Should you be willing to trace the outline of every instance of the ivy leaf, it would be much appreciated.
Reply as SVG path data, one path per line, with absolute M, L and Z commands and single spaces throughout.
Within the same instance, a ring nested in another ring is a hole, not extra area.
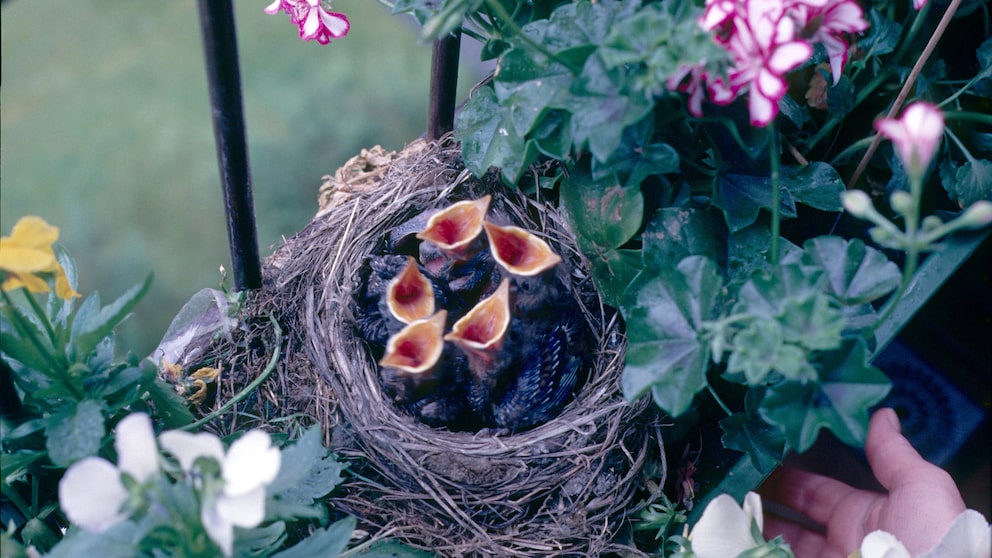
M 643 218 L 644 200 L 639 188 L 627 188 L 620 185 L 615 175 L 598 180 L 593 179 L 585 170 L 575 169 L 567 183 L 562 185 L 560 197 L 572 229 L 580 238 L 592 244 L 592 250 L 618 248 L 631 239 L 640 228 Z
M 786 453 L 786 439 L 781 429 L 762 420 L 757 411 L 766 390 L 751 388 L 747 392 L 744 399 L 745 411 L 736 413 L 720 421 L 720 426 L 724 433 L 721 439 L 724 447 L 746 453 L 757 470 L 764 475 L 771 473 L 781 462 Z
M 801 260 L 803 264 L 815 266 L 825 271 L 830 292 L 840 300 L 843 305 L 853 306 L 870 302 L 888 294 L 898 287 L 901 280 L 901 274 L 897 265 L 892 262 L 881 252 L 865 245 L 860 239 L 847 240 L 834 236 L 821 236 L 809 240 L 805 243 Z
M 559 92 L 566 90 L 572 79 L 569 69 L 548 59 L 545 55 L 534 51 L 532 48 L 513 48 L 504 54 L 499 61 L 493 84 L 493 88 L 501 110 L 508 112 L 509 119 L 517 136 L 525 137 L 553 103 Z
M 964 208 L 980 200 L 992 200 L 992 161 L 984 159 L 971 159 L 956 169 L 951 180 L 942 171 L 941 175 L 943 185 L 949 196 L 960 207 Z
M 838 349 L 822 354 L 814 364 L 818 370 L 819 382 L 785 381 L 769 387 L 758 411 L 764 420 L 783 429 L 789 445 L 801 453 L 810 448 L 815 441 L 820 429 L 826 427 L 842 441 L 853 446 L 863 446 L 868 424 L 868 410 L 886 396 L 892 386 L 880 370 L 868 364 L 865 343 L 861 338 L 848 339 Z
M 739 231 L 755 222 L 761 209 L 771 209 L 773 201 L 771 178 L 766 175 L 760 176 L 733 174 L 719 176 L 712 204 L 723 211 L 727 224 L 732 232 Z M 784 219 L 797 216 L 794 200 L 782 183 L 780 183 L 779 212 Z
M 613 174 L 618 175 L 625 186 L 636 187 L 648 176 L 669 174 L 679 169 L 679 155 L 670 145 L 663 143 L 649 143 L 654 131 L 653 123 L 646 119 L 625 129 L 620 144 L 607 161 L 599 161 L 594 158 L 592 162 L 592 176 L 598 178 Z
M 693 208 L 666 207 L 655 212 L 641 234 L 643 258 L 645 267 L 652 269 L 674 268 L 682 259 L 691 255 L 699 255 L 706 256 L 717 264 L 718 269 L 723 269 L 726 251 L 724 236 L 726 230 L 718 214 Z
M 491 87 L 480 87 L 456 115 L 456 139 L 462 143 L 462 154 L 466 167 L 477 176 L 481 176 L 487 172 L 490 167 L 498 167 L 508 182 L 515 183 L 527 166 L 536 158 L 537 152 L 534 142 L 526 140 L 516 133 L 510 115 L 500 107 L 494 91 Z
M 797 264 L 784 264 L 755 273 L 741 288 L 738 293 L 738 300 L 734 307 L 734 313 L 749 313 L 764 318 L 776 319 L 784 314 L 787 303 L 811 299 L 821 292 L 821 286 L 825 280 L 822 270 L 811 268 L 804 268 Z
M 706 373 L 710 360 L 708 344 L 703 342 L 698 332 L 711 316 L 722 282 L 714 264 L 704 256 L 691 256 L 681 261 L 676 269 L 660 270 L 657 275 L 645 272 L 639 275 L 625 295 L 622 310 L 627 324 L 628 348 L 622 383 L 625 398 L 634 400 L 650 389 L 656 403 L 672 416 L 678 416 L 687 410 L 695 394 L 707 386 Z
M 587 254 L 590 259 L 592 276 L 597 289 L 606 304 L 615 307 L 620 307 L 624 293 L 628 286 L 643 269 L 641 251 L 628 249 L 604 249 L 592 254 Z
M 832 118 L 843 119 L 855 107 L 855 89 L 854 85 L 846 75 L 842 75 L 837 84 L 827 88 L 827 104 L 828 112 Z
M 881 14 L 877 9 L 871 8 L 868 13 L 868 17 L 870 24 L 868 36 L 859 41 L 858 45 L 860 49 L 866 52 L 868 56 L 880 56 L 892 52 L 899 43 L 902 33 L 902 26 Z
M 822 211 L 841 211 L 843 206 L 840 200 L 840 195 L 846 188 L 839 174 L 833 166 L 823 162 L 814 162 L 800 167 L 782 167 L 780 174 L 780 184 L 788 190 L 794 201 Z
M 102 403 L 94 400 L 87 399 L 74 404 L 68 404 L 49 417 L 46 427 L 46 448 L 50 458 L 55 465 L 65 468 L 82 458 L 97 455 L 106 432 Z
M 571 119 L 573 143 L 578 150 L 587 147 L 598 161 L 607 161 L 619 146 L 624 129 L 645 117 L 653 107 L 653 103 L 641 94 L 629 96 L 622 91 L 626 78 L 624 68 L 606 69 L 599 57 L 593 56 L 588 58 L 579 77 L 574 80 L 571 94 L 564 107 L 578 117 Z

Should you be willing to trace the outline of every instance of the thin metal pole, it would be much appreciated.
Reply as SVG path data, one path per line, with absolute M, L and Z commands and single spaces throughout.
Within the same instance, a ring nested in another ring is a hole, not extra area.
M 217 154 L 226 213 L 235 287 L 238 291 L 262 287 L 262 281 L 244 120 L 234 16 L 231 0 L 198 0 L 199 12 L 203 40 Z
M 445 134 L 453 130 L 461 36 L 460 31 L 456 31 L 450 35 L 436 40 L 433 44 L 430 89 L 430 97 L 428 131 L 429 139 L 438 139 Z

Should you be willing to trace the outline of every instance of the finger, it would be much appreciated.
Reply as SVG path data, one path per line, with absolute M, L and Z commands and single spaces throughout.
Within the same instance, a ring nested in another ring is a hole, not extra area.
M 829 522 L 837 506 L 841 501 L 857 491 L 844 483 L 821 475 L 787 467 L 781 467 L 771 476 L 762 488 L 762 493 L 766 497 L 806 516 L 815 522 L 825 525 Z
M 825 536 L 795 523 L 772 516 L 767 516 L 765 520 L 764 535 L 767 541 L 779 535 L 789 544 L 794 556 L 806 558 L 845 558 L 847 554 L 831 546 Z
M 869 426 L 865 450 L 868 461 L 876 478 L 890 493 L 904 487 L 911 485 L 928 485 L 935 490 L 956 493 L 957 489 L 953 479 L 942 469 L 928 462 L 917 452 L 906 438 L 902 435 L 898 417 L 893 409 L 884 408 L 879 410 L 872 416 Z

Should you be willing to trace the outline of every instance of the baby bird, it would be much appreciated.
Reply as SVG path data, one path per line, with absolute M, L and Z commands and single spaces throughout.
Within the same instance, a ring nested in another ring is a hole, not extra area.
M 511 279 L 511 290 L 513 294 L 513 315 L 531 318 L 543 313 L 553 312 L 559 305 L 564 290 L 558 276 L 560 256 L 554 252 L 546 242 L 527 230 L 513 226 L 501 226 L 486 222 L 484 226 L 493 258 Z
M 439 365 L 444 347 L 443 334 L 448 313 L 444 309 L 427 318 L 415 321 L 406 326 L 388 340 L 385 353 L 380 362 L 380 377 L 385 390 L 397 403 L 411 403 L 422 399 L 436 390 L 444 375 L 444 370 Z
M 485 246 L 485 237 L 481 234 L 485 217 L 492 197 L 487 195 L 480 199 L 458 202 L 432 216 L 417 237 L 423 241 L 420 246 L 420 260 L 427 270 L 436 276 L 444 278 L 448 287 L 454 292 L 469 300 L 476 300 L 491 276 L 495 265 Z

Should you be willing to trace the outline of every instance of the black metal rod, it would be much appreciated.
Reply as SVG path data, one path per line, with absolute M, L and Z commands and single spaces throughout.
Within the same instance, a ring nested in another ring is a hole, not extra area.
M 238 291 L 261 287 L 262 282 L 244 118 L 233 7 L 231 0 L 198 0 L 199 12 L 204 48 L 219 169 L 224 198 L 235 286 Z
M 435 40 L 433 45 L 430 90 L 430 97 L 428 131 L 429 139 L 438 139 L 445 134 L 453 130 L 456 97 L 461 33 L 457 31 L 448 36 Z

